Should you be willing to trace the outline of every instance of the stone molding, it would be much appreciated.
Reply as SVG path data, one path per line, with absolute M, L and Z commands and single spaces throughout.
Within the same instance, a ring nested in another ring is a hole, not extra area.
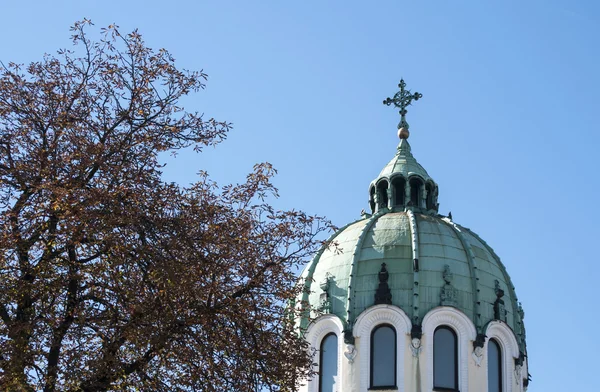
M 494 339 L 500 344 L 502 359 L 503 392 L 512 392 L 514 383 L 513 380 L 513 375 L 515 371 L 515 359 L 519 359 L 519 347 L 516 338 L 511 330 L 506 323 L 498 321 L 493 321 L 488 324 L 485 332 L 487 337 L 484 349 L 484 354 L 487 359 L 488 348 L 487 346 L 490 339 Z M 488 368 L 486 365 L 486 381 L 487 377 Z M 522 384 L 521 380 L 517 380 L 518 385 Z
M 359 362 L 360 391 L 367 391 L 370 384 L 370 363 L 371 341 L 371 333 L 376 326 L 383 324 L 391 324 L 396 330 L 396 336 L 397 380 L 396 380 L 398 391 L 402 392 L 404 389 L 404 354 L 406 343 L 405 336 L 410 333 L 411 327 L 410 318 L 399 307 L 391 305 L 377 305 L 367 309 L 359 315 L 353 329 L 354 336 L 359 339 L 359 346 L 358 348 L 360 361 Z
M 314 365 L 317 371 L 320 365 L 320 356 L 318 352 L 322 339 L 330 333 L 334 333 L 337 335 L 338 343 L 337 363 L 338 373 L 338 384 L 342 385 L 343 374 L 342 369 L 343 347 L 344 343 L 343 336 L 343 325 L 340 319 L 336 316 L 332 314 L 328 314 L 319 317 L 310 324 L 306 333 L 305 338 L 316 351 L 314 361 Z M 306 392 L 318 392 L 319 387 L 318 382 L 318 378 L 316 377 L 308 380 Z
M 462 392 L 468 392 L 468 374 L 469 360 L 473 345 L 472 343 L 476 337 L 476 330 L 474 324 L 465 314 L 454 308 L 450 307 L 437 307 L 427 313 L 423 320 L 423 332 L 426 339 L 427 374 L 426 376 L 427 390 L 433 390 L 433 335 L 437 327 L 442 326 L 447 326 L 453 329 L 458 338 L 458 352 L 459 390 Z

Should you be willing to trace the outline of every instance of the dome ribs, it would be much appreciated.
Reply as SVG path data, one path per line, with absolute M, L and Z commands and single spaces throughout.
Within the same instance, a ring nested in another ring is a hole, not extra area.
M 358 261 L 359 261 L 363 243 L 366 235 L 378 219 L 387 212 L 385 209 L 377 212 L 370 217 L 368 222 L 364 225 L 354 249 L 351 266 L 351 270 L 349 278 L 346 308 L 346 330 L 352 331 L 352 328 L 357 315 L 355 313 L 354 298 L 355 292 L 353 288 L 356 277 L 356 272 Z M 345 340 L 350 340 L 345 338 Z
M 414 214 L 411 210 L 407 210 L 406 213 L 409 219 L 409 224 L 411 235 L 411 239 L 413 263 L 413 305 L 411 310 L 412 316 L 411 321 L 413 325 L 420 325 L 419 308 L 419 261 L 419 240 L 417 222 Z
M 357 220 L 342 227 L 329 237 L 325 244 L 321 247 L 308 266 L 307 274 L 304 281 L 304 289 L 302 293 L 302 298 L 301 305 L 303 309 L 303 316 L 301 317 L 300 326 L 302 331 L 306 331 L 310 318 L 310 307 L 308 306 L 309 302 L 309 296 L 315 270 L 322 254 L 328 248 L 330 243 L 347 228 L 360 220 Z
M 503 263 L 500 258 L 487 243 L 486 241 L 482 239 L 479 235 L 469 229 L 464 229 L 470 234 L 484 245 L 489 254 L 493 257 L 502 273 L 507 286 L 511 303 L 513 310 L 513 325 L 510 326 L 520 339 L 519 340 L 520 349 L 525 353 L 525 342 L 524 338 L 525 332 L 524 322 L 519 311 L 520 307 L 518 303 L 518 299 L 516 293 L 515 288 L 509 275 Z M 520 323 L 523 333 L 519 334 L 519 329 L 515 327 L 517 323 Z M 517 314 L 519 318 L 517 322 Z
M 478 269 L 475 263 L 475 259 L 472 248 L 462 232 L 460 227 L 448 218 L 442 218 L 441 221 L 442 221 L 452 228 L 460 241 L 467 256 L 471 277 L 473 297 L 473 320 L 478 334 L 482 333 L 481 304 L 479 297 L 480 290 L 479 285 L 479 274 Z

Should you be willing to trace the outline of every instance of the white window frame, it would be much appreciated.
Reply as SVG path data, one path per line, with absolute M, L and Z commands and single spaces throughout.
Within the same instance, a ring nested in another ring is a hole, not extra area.
M 359 368 L 360 386 L 359 391 L 367 391 L 370 386 L 370 376 L 371 332 L 378 326 L 384 324 L 391 325 L 396 331 L 396 384 L 400 392 L 404 391 L 404 356 L 406 341 L 405 336 L 410 333 L 411 327 L 410 318 L 399 307 L 392 305 L 377 305 L 367 309 L 359 315 L 355 323 L 353 330 L 354 337 L 359 339 L 358 353 L 360 358 Z
M 502 358 L 502 388 L 503 392 L 513 392 L 515 365 L 515 361 L 519 356 L 519 348 L 517 340 L 512 331 L 505 322 L 498 321 L 492 321 L 487 326 L 486 331 L 485 329 L 486 340 L 484 347 L 484 354 L 486 357 L 485 365 L 486 379 L 486 384 L 487 386 L 488 374 L 488 343 L 490 339 L 494 339 L 499 344 Z M 522 380 L 519 380 L 519 385 L 522 385 Z
M 458 372 L 458 387 L 461 392 L 468 392 L 468 373 L 470 350 L 474 347 L 472 343 L 476 337 L 476 330 L 474 324 L 465 314 L 454 308 L 445 306 L 435 308 L 426 314 L 423 320 L 422 327 L 425 340 L 425 347 L 427 359 L 427 390 L 433 390 L 433 349 L 434 333 L 437 328 L 441 326 L 446 326 L 452 329 L 457 335 L 457 346 L 458 356 L 457 360 Z
M 321 357 L 319 352 L 322 340 L 331 333 L 336 334 L 338 343 L 337 352 L 337 364 L 338 374 L 336 383 L 338 391 L 341 391 L 342 380 L 343 376 L 342 369 L 343 345 L 343 325 L 340 319 L 336 315 L 328 314 L 319 317 L 310 324 L 304 337 L 316 351 L 314 359 L 314 365 L 317 371 L 319 370 Z M 319 388 L 319 380 L 317 376 L 307 381 L 307 392 L 318 392 Z

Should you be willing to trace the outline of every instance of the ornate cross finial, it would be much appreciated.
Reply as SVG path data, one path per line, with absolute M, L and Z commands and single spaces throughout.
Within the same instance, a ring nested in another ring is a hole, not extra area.
M 422 94 L 417 92 L 413 93 L 405 89 L 406 84 L 402 78 L 398 86 L 401 90 L 395 94 L 393 98 L 388 98 L 382 102 L 384 104 L 391 107 L 392 103 L 395 107 L 400 108 L 399 113 L 401 116 L 401 120 L 398 125 L 398 129 L 400 130 L 403 128 L 407 131 L 406 139 L 408 136 L 408 131 L 409 125 L 406 121 L 405 116 L 407 112 L 406 108 L 411 105 L 412 101 L 416 101 L 421 98 L 422 98 Z

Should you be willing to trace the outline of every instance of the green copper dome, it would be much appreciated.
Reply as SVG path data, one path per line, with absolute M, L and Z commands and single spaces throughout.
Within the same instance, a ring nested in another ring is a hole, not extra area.
M 396 155 L 369 186 L 369 191 L 372 214 L 364 213 L 361 219 L 343 227 L 333 235 L 332 241 L 338 245 L 323 248 L 306 267 L 301 277 L 306 289 L 302 299 L 313 310 L 301 321 L 304 327 L 314 318 L 323 313 L 336 314 L 345 326 L 346 338 L 351 341 L 352 326 L 361 312 L 376 304 L 385 303 L 400 307 L 411 319 L 413 326 L 419 326 L 427 312 L 439 306 L 449 306 L 459 309 L 473 321 L 478 333 L 483 336 L 488 322 L 495 320 L 506 322 L 514 332 L 523 353 L 525 352 L 525 332 L 523 324 L 523 312 L 518 302 L 515 291 L 505 267 L 489 245 L 472 231 L 437 213 L 438 186 L 413 156 L 408 142 L 405 137 L 401 141 Z
M 451 215 L 443 216 L 438 213 L 438 185 L 413 156 L 408 140 L 409 136 L 406 107 L 423 96 L 405 89 L 405 84 L 402 79 L 399 85 L 400 91 L 383 103 L 398 108 L 401 120 L 398 126 L 398 135 L 401 139 L 394 157 L 369 185 L 370 213 L 363 212 L 362 218 L 339 229 L 306 267 L 300 279 L 304 287 L 300 305 L 304 311 L 300 323 L 301 330 L 306 330 L 310 322 L 324 313 L 337 316 L 343 325 L 345 343 L 354 344 L 353 328 L 358 317 L 370 307 L 382 304 L 398 306 L 411 321 L 411 337 L 421 340 L 423 320 L 429 312 L 438 307 L 451 307 L 459 310 L 473 322 L 477 335 L 473 345 L 483 349 L 488 325 L 493 321 L 504 323 L 513 330 L 520 349 L 519 364 L 523 363 L 526 351 L 525 340 L 524 315 L 510 278 L 503 264 L 492 248 L 474 232 L 454 222 Z

